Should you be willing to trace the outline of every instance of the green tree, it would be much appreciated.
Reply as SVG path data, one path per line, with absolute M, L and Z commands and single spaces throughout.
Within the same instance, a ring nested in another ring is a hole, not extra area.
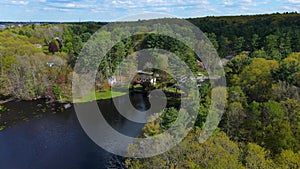
M 247 112 L 247 117 L 244 124 L 245 128 L 246 131 L 245 136 L 247 136 L 247 141 L 254 142 L 261 144 L 263 141 L 263 124 L 261 116 L 262 116 L 261 104 L 255 101 L 250 104 L 249 105 Z
M 247 147 L 246 148 L 245 164 L 248 169 L 273 169 L 274 167 L 273 161 L 269 158 L 269 152 L 267 151 L 263 148 L 253 143 L 248 143 Z
M 206 35 L 209 39 L 217 51 L 219 49 L 219 45 L 217 39 L 217 37 L 215 33 L 206 33 Z
M 294 151 L 288 150 L 284 150 L 284 152 L 283 150 L 277 158 L 276 159 L 276 163 L 277 161 L 278 168 L 287 169 L 299 169 L 300 167 L 300 151 L 297 153 L 292 152 Z
M 26 30 L 24 35 L 28 37 L 29 38 L 33 37 L 32 36 L 32 33 L 28 30 Z
M 159 134 L 160 130 L 160 126 L 158 122 L 157 121 L 153 121 L 149 123 L 148 123 L 144 126 L 143 131 L 144 134 L 143 134 L 145 137 L 154 136 L 158 134 Z
M 178 116 L 178 111 L 174 108 L 173 107 L 171 108 L 164 109 L 162 116 L 161 114 L 161 118 L 160 122 L 161 120 L 160 126 L 163 127 L 161 128 L 165 130 L 171 127 L 177 118 Z
M 255 51 L 259 49 L 260 45 L 259 43 L 260 39 L 258 34 L 253 34 L 251 41 L 251 51 Z
M 222 36 L 220 36 L 218 40 L 219 44 L 219 46 L 218 44 L 219 48 L 218 52 L 221 57 L 224 57 L 229 55 L 232 54 L 232 50 L 230 49 L 231 41 L 230 42 L 229 38 Z
M 272 80 L 271 71 L 277 68 L 278 68 L 278 63 L 275 61 L 271 60 L 267 60 L 260 58 L 254 58 L 251 64 L 250 65 L 245 67 L 240 75 L 242 89 L 247 95 L 249 99 L 249 101 L 265 101 L 270 99 L 272 92 L 271 86 L 272 88 Z
M 21 35 L 25 35 L 24 31 L 23 30 L 19 30 L 18 34 Z
M 282 55 L 283 58 L 285 58 L 291 54 L 292 53 L 291 38 L 289 34 L 288 33 L 284 33 L 279 39 L 279 51 Z
M 288 84 L 295 85 L 297 82 L 297 73 L 300 72 L 300 53 L 294 53 L 289 56 L 290 57 L 285 58 L 281 63 L 280 61 L 280 66 L 276 69 L 272 71 L 273 78 L 278 81 L 284 81 L 288 83 Z
M 267 101 L 269 102 L 262 103 L 262 120 L 263 124 L 265 127 L 271 125 L 272 125 L 273 122 L 282 122 L 284 119 L 284 113 L 281 107 L 280 103 L 277 102 L 272 100 Z
M 81 36 L 75 36 L 73 42 L 72 41 L 73 46 L 73 50 L 76 55 L 78 55 L 79 54 L 81 50 L 83 45 L 82 40 L 80 37 Z
M 252 61 L 253 60 L 249 57 L 249 53 L 245 52 L 242 52 L 242 53 L 236 56 L 229 61 L 226 65 L 225 69 L 227 82 L 232 86 L 235 86 L 240 85 L 240 77 L 238 76 L 246 66 L 248 66 Z
M 126 167 L 131 168 L 200 168 L 219 169 L 223 168 L 227 169 L 232 168 L 244 168 L 241 162 L 239 162 L 240 151 L 237 144 L 228 138 L 225 133 L 219 131 L 215 132 L 211 138 L 201 145 L 197 140 L 201 129 L 197 128 L 192 130 L 184 140 L 180 144 L 169 151 L 163 154 L 149 158 L 145 159 L 126 159 Z M 133 149 L 138 147 L 133 145 L 130 149 L 130 151 L 136 151 Z
M 245 41 L 244 37 L 234 37 L 233 44 L 233 49 L 235 52 L 237 54 L 243 51 L 243 49 Z
M 233 86 L 229 88 L 228 93 L 229 97 L 228 95 L 228 102 L 230 103 L 237 102 L 241 103 L 243 107 L 247 107 L 247 98 L 243 91 L 242 90 L 240 86 Z
M 294 150 L 297 143 L 296 139 L 295 139 L 291 130 L 291 127 L 289 122 L 285 121 L 284 117 L 284 113 L 279 103 L 278 103 L 274 101 L 270 101 L 266 103 L 264 103 L 263 110 L 263 119 L 265 128 L 265 132 L 266 134 L 264 140 L 265 147 L 271 150 L 273 154 L 277 154 L 279 153 L 283 150 L 289 149 Z
M 251 57 L 262 58 L 268 59 L 269 58 L 265 50 L 263 49 L 258 49 L 260 50 L 255 50 L 251 55 Z
M 265 41 L 265 47 L 267 54 L 269 57 L 266 59 L 273 59 L 278 60 L 278 61 L 282 59 L 282 57 L 280 52 L 278 48 L 279 48 L 278 41 L 279 41 L 279 37 L 276 35 L 271 34 L 271 35 L 266 36 Z
M 2 58 L 1 65 L 0 64 L 2 72 L 5 71 L 11 71 L 13 67 L 13 65 L 18 63 L 18 61 L 15 57 L 11 56 L 7 56 L 7 57 Z
M 285 116 L 285 117 L 290 125 L 291 131 L 292 131 L 294 136 L 296 140 L 300 140 L 300 105 L 299 101 L 292 99 L 288 99 L 284 101 L 279 102 L 284 112 Z M 300 145 L 298 144 L 295 145 L 295 150 L 300 150 Z
M 269 149 L 270 149 L 273 154 L 277 154 L 281 152 L 283 150 L 294 150 L 297 143 L 297 141 L 293 136 L 292 132 L 291 132 L 289 123 L 285 122 L 281 123 L 277 122 L 272 125 L 269 125 L 266 129 L 266 133 L 268 133 L 265 138 L 265 147 Z
M 226 118 L 226 120 L 225 118 L 227 124 L 226 125 L 227 135 L 231 136 L 234 140 L 238 140 L 243 139 L 242 136 L 243 132 L 242 125 L 245 119 L 246 115 L 245 111 L 241 103 L 239 102 L 234 102 L 229 104 L 228 109 L 225 114 Z
M 92 35 L 88 32 L 86 32 L 80 35 L 80 36 L 82 40 L 82 42 L 87 42 L 91 36 Z

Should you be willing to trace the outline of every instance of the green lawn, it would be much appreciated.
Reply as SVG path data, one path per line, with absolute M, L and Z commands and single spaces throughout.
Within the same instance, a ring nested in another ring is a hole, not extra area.
M 134 89 L 139 90 L 143 90 L 143 87 L 139 84 L 138 84 L 134 86 Z
M 92 92 L 80 99 L 77 99 L 73 101 L 77 103 L 82 102 L 88 102 L 92 101 L 97 100 L 109 99 L 112 98 L 112 94 L 115 98 L 116 97 L 122 96 L 128 93 L 124 92 L 116 91 L 113 91 L 107 90 L 109 91 L 97 92 Z
M 172 87 L 168 87 L 170 88 L 166 88 L 165 91 L 172 92 L 172 93 L 176 93 L 176 89 Z M 184 93 L 179 89 L 177 89 L 177 93 L 182 94 Z

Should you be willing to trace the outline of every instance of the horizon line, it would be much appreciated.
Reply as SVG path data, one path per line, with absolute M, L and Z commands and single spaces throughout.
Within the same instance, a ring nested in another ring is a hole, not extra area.
M 101 23 L 120 22 L 120 20 L 105 21 L 95 20 L 81 20 L 80 18 L 77 20 L 67 20 L 63 21 L 45 20 L 31 20 L 27 21 L 23 20 L 0 20 L 0 23 L 86 23 L 90 22 Z M 223 15 L 210 15 L 202 16 L 188 17 L 182 18 L 178 17 L 174 17 L 173 18 L 184 19 L 186 20 L 191 19 L 211 18 L 232 17 L 238 17 L 255 16 L 274 15 L 279 15 L 296 14 L 300 14 L 298 11 L 290 12 L 292 11 L 288 11 L 284 12 L 266 13 L 246 14 L 239 14 L 233 15 L 235 14 Z M 164 17 L 162 18 L 156 18 L 142 19 L 132 20 L 128 20 L 128 22 L 133 21 L 145 20 L 160 19 L 172 18 L 172 17 Z M 124 22 L 123 19 L 122 22 Z M 126 23 L 126 20 L 125 21 Z

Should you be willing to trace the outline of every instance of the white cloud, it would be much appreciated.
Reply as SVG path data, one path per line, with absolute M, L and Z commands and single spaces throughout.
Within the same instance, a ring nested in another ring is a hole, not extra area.
M 258 1 L 253 2 L 255 1 L 249 0 L 241 0 L 239 4 L 240 4 L 240 6 L 245 8 L 251 6 L 257 6 L 267 4 L 271 1 L 268 0 Z
M 171 8 L 163 7 L 157 7 L 152 9 L 155 11 L 166 12 L 170 12 L 173 10 Z
M 161 3 L 165 1 L 162 0 L 146 0 L 147 3 Z
M 66 12 L 70 12 L 70 10 L 69 9 L 55 8 L 48 7 L 44 7 L 43 10 L 52 11 L 59 11 Z
M 129 0 L 126 1 L 122 0 L 124 1 L 120 0 L 116 0 L 112 1 L 112 4 L 117 5 L 130 5 L 135 4 L 133 2 Z
M 296 4 L 300 3 L 300 0 L 287 0 L 287 2 L 292 4 Z
M 234 4 L 235 3 L 231 0 L 224 0 L 223 3 L 224 6 L 233 6 Z
M 11 1 L 11 4 L 18 5 L 27 5 L 28 3 L 28 1 Z
M 54 2 L 56 3 L 50 3 L 47 5 L 51 8 L 61 8 L 76 9 L 86 9 L 91 8 L 94 6 L 87 4 L 82 4 L 71 2 L 73 3 L 60 3 Z
M 199 4 L 203 5 L 207 5 L 210 4 L 209 0 L 173 0 L 168 2 L 173 2 L 171 3 L 176 4 L 180 5 L 179 4 L 183 5 L 196 4 L 201 5 Z
M 164 7 L 169 8 L 171 9 L 176 7 L 180 8 L 188 6 L 206 5 L 210 4 L 209 0 L 200 0 L 202 1 L 196 0 L 114 0 L 112 1 L 105 1 L 105 3 L 110 4 L 111 4 L 110 8 L 123 8 L 125 9 L 129 7 L 129 8 L 133 8 L 133 7 L 137 8 L 141 8 L 160 7 Z
M 297 7 L 283 6 L 284 9 L 290 11 L 297 11 L 298 10 Z

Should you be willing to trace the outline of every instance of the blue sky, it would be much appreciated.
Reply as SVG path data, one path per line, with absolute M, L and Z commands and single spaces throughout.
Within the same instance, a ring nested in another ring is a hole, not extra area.
M 234 15 L 256 14 L 281 12 L 288 12 L 295 11 L 299 12 L 300 8 L 300 0 L 0 0 L 0 21 L 115 21 L 123 17 L 134 14 L 151 12 L 166 13 L 181 18 L 211 16 Z

